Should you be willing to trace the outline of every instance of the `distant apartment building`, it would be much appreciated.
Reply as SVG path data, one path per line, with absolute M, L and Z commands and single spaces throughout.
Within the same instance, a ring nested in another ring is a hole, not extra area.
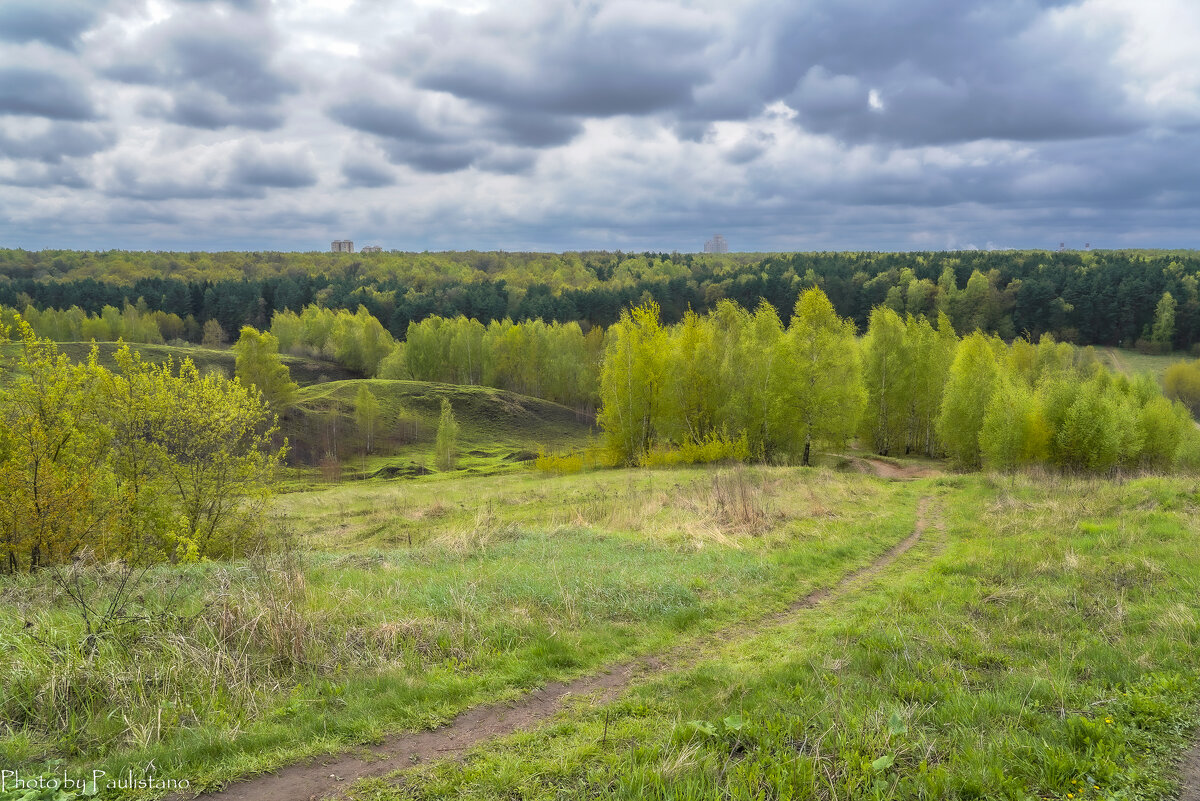
M 363 246 L 360 251 L 362 253 L 378 253 L 382 252 L 382 247 L 375 245 L 370 245 L 366 246 Z
M 729 247 L 727 242 L 723 236 L 719 234 L 714 234 L 713 238 L 705 242 L 704 249 L 704 253 L 725 253 L 729 252 Z
M 331 252 L 337 252 L 354 253 L 354 246 L 352 241 L 348 240 L 336 240 L 331 243 Z

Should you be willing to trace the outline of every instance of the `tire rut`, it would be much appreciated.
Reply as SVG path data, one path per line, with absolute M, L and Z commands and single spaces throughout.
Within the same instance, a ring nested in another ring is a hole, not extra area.
M 1200 741 L 1197 741 L 1184 756 L 1180 765 L 1181 785 L 1178 801 L 1200 801 Z
M 198 796 L 209 801 L 311 801 L 337 795 L 353 781 L 380 776 L 433 760 L 451 758 L 481 742 L 533 728 L 553 718 L 572 699 L 586 697 L 598 705 L 613 699 L 640 678 L 694 665 L 707 655 L 706 646 L 723 644 L 734 638 L 742 639 L 788 622 L 799 614 L 844 593 L 848 588 L 879 573 L 919 542 L 927 526 L 926 518 L 929 496 L 918 502 L 916 526 L 911 534 L 868 565 L 849 572 L 830 587 L 812 591 L 780 611 L 747 623 L 734 624 L 717 632 L 699 637 L 659 654 L 643 656 L 567 682 L 553 682 L 514 701 L 481 705 L 464 711 L 447 724 L 436 729 L 396 735 L 362 753 L 332 754 L 283 767 L 273 772 L 233 783 L 224 789 Z

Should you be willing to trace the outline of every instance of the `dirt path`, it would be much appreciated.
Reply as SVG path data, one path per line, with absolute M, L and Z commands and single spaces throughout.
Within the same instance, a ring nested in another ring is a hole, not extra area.
M 863 472 L 869 472 L 881 478 L 892 480 L 910 480 L 938 475 L 938 471 L 931 468 L 916 466 L 902 467 L 883 460 L 870 457 L 863 457 L 849 456 Z
M 869 565 L 846 574 L 834 586 L 809 593 L 781 611 L 752 622 L 736 624 L 715 633 L 689 641 L 668 651 L 619 664 L 602 671 L 567 682 L 554 682 L 513 702 L 483 705 L 465 711 L 448 724 L 437 729 L 394 736 L 363 754 L 336 754 L 281 768 L 277 771 L 230 785 L 225 790 L 200 796 L 215 801 L 309 801 L 333 795 L 356 779 L 380 776 L 427 761 L 450 758 L 483 741 L 535 727 L 555 716 L 570 699 L 585 697 L 598 704 L 611 700 L 641 677 L 687 667 L 701 660 L 712 646 L 748 637 L 771 627 L 787 623 L 799 613 L 819 605 L 880 572 L 916 544 L 925 532 L 928 497 L 920 499 L 914 532 Z
M 1180 766 L 1181 778 L 1181 786 L 1179 801 L 1200 801 L 1200 742 L 1196 742 L 1184 756 Z

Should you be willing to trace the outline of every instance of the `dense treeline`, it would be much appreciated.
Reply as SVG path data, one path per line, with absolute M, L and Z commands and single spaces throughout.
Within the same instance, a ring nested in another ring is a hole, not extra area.
M 709 313 L 724 299 L 753 310 L 765 299 L 780 315 L 790 313 L 803 290 L 819 286 L 839 313 L 863 330 L 876 306 L 931 319 L 944 312 L 957 331 L 983 330 L 1009 340 L 1020 335 L 1036 342 L 1044 332 L 1074 344 L 1136 345 L 1159 350 L 1188 348 L 1200 340 L 1200 255 L 1193 252 L 1078 252 L 1010 251 L 988 252 L 735 254 L 511 253 L 334 254 L 326 253 L 163 253 L 0 250 L 0 306 L 68 309 L 74 305 L 90 315 L 142 301 L 146 309 L 193 321 L 183 336 L 198 341 L 204 324 L 213 319 L 228 333 L 247 325 L 265 329 L 277 311 L 301 312 L 309 304 L 332 310 L 366 308 L 397 340 L 404 337 L 409 324 L 433 316 L 474 318 L 485 324 L 501 319 L 579 322 L 584 327 L 613 325 L 624 308 L 653 300 L 666 324 L 681 321 L 688 310 Z
M 599 419 L 613 453 L 629 462 L 656 463 L 660 451 L 692 453 L 691 461 L 746 457 L 808 463 L 814 442 L 842 446 L 855 434 L 878 454 L 922 453 L 948 457 L 961 467 L 1009 470 L 1041 464 L 1071 471 L 1107 472 L 1116 469 L 1200 468 L 1200 437 L 1186 408 L 1165 398 L 1151 375 L 1131 380 L 1103 369 L 1090 349 L 1079 349 L 1044 335 L 1036 346 L 1022 337 L 1010 344 L 978 330 L 960 340 L 944 312 L 934 327 L 925 316 L 902 316 L 887 306 L 876 307 L 863 340 L 856 339 L 854 322 L 839 317 L 824 292 L 813 288 L 801 296 L 786 329 L 771 305 L 764 302 L 753 314 L 726 300 L 710 315 L 688 314 L 680 324 L 665 327 L 653 303 L 631 310 L 610 330 L 600 380 L 602 406 Z
M 386 365 L 381 377 L 465 384 L 480 384 L 543 398 L 578 409 L 593 409 L 597 401 L 599 367 L 604 345 L 603 330 L 594 327 L 585 335 L 578 323 L 545 323 L 539 320 L 516 323 L 508 319 L 484 324 L 461 316 L 453 319 L 433 317 L 409 326 L 401 357 Z
M 257 391 L 216 374 L 200 375 L 192 363 L 153 365 L 126 348 L 118 352 L 114 372 L 99 366 L 94 357 L 84 364 L 73 362 L 23 324 L 18 331 L 23 346 L 14 364 L 5 364 L 6 377 L 0 392 L 0 572 L 22 571 L 63 562 L 88 550 L 105 559 L 122 559 L 137 563 L 193 560 L 238 552 L 261 515 L 271 473 L 284 451 L 272 443 L 276 421 Z

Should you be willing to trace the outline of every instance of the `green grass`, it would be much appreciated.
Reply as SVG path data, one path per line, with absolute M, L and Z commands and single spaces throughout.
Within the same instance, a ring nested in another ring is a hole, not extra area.
M 585 446 L 595 434 L 591 419 L 559 404 L 494 388 L 409 381 L 373 379 L 329 382 L 302 388 L 296 407 L 285 416 L 283 428 L 288 435 L 296 461 L 315 465 L 335 441 L 348 477 L 412 478 L 435 471 L 434 446 L 442 398 L 449 399 L 459 426 L 457 472 L 471 474 L 500 472 L 515 469 L 532 459 L 542 446 L 550 450 Z M 365 439 L 354 418 L 355 396 L 364 384 L 375 395 L 380 404 L 373 454 L 363 457 Z
M 868 585 L 835 598 L 790 624 L 733 641 L 694 667 L 648 681 L 607 707 L 579 707 L 546 728 L 472 750 L 463 764 L 438 764 L 356 786 L 357 799 L 732 798 L 1160 799 L 1174 797 L 1173 758 L 1182 750 L 1197 719 L 1200 619 L 1193 600 L 1200 580 L 1200 541 L 1195 537 L 1199 496 L 1194 481 L 1143 479 L 1123 484 L 1015 478 L 999 484 L 974 476 L 938 479 L 944 525 Z
M 1131 377 L 1144 372 L 1150 373 L 1161 383 L 1166 369 L 1172 364 L 1182 361 L 1191 361 L 1194 357 L 1182 352 L 1167 354 L 1144 354 L 1134 350 L 1111 348 L 1098 348 L 1103 363 L 1115 371 Z
M 0 583 L 0 674 L 7 678 L 1 705 L 0 765 L 21 765 L 27 773 L 60 758 L 68 770 L 104 769 L 114 776 L 152 761 L 164 775 L 185 776 L 198 788 L 321 752 L 377 740 L 387 732 L 432 726 L 477 703 L 506 698 L 551 679 L 567 677 L 777 608 L 873 560 L 911 531 L 917 491 L 914 487 L 824 471 L 768 468 L 730 471 L 606 471 L 597 475 L 545 478 L 529 473 L 435 481 L 360 484 L 283 498 L 284 520 L 312 550 L 302 558 L 158 568 L 141 592 L 157 599 L 182 586 L 180 616 L 132 627 L 124 635 L 102 638 L 95 654 L 80 645 L 83 633 L 68 601 L 41 576 L 11 577 Z M 410 548 L 404 520 L 419 521 Z M 734 509 L 730 493 L 749 500 Z

